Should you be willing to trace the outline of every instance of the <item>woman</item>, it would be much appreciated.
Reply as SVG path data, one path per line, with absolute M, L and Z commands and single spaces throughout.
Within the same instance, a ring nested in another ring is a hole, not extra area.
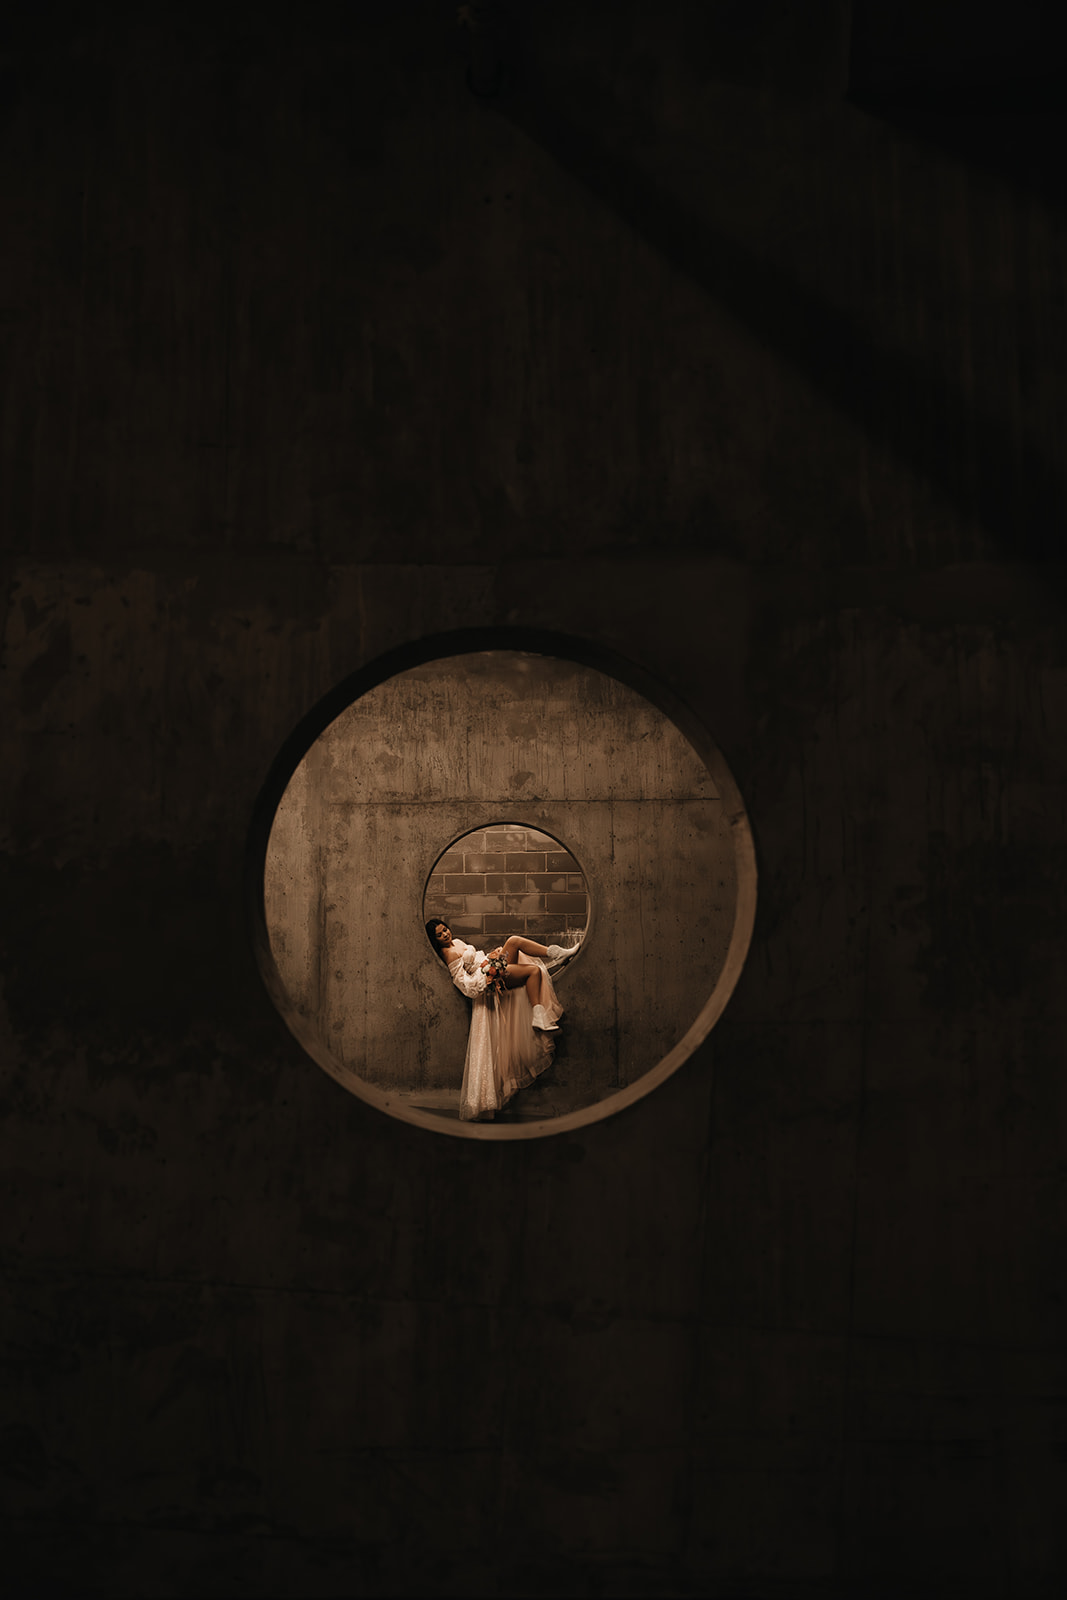
M 545 946 L 515 934 L 487 954 L 453 937 L 446 921 L 431 918 L 425 927 L 432 946 L 447 966 L 455 986 L 472 1002 L 472 1017 L 463 1074 L 459 1114 L 461 1120 L 491 1120 L 521 1088 L 528 1086 L 551 1063 L 559 1017 L 563 1014 L 545 960 L 555 963 L 573 955 L 579 947 Z M 503 990 L 497 993 L 491 981 L 490 962 L 501 957 Z

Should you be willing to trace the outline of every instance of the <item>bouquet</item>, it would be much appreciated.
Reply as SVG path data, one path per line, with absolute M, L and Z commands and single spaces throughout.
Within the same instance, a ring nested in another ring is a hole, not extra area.
M 493 996 L 503 994 L 506 989 L 506 979 L 507 961 L 505 955 L 497 954 L 489 957 L 483 964 L 483 970 L 486 976 L 487 984 L 486 996 L 491 1001 Z

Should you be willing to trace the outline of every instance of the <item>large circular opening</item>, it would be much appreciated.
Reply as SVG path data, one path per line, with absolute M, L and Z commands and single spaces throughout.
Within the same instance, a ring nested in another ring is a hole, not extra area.
M 562 639 L 518 649 L 468 635 L 439 639 L 369 668 L 316 708 L 280 754 L 258 809 L 251 856 L 258 957 L 272 1000 L 307 1054 L 352 1093 L 393 1116 L 450 1133 L 483 1138 L 535 1137 L 594 1121 L 640 1099 L 687 1059 L 719 1017 L 740 973 L 755 918 L 755 860 L 743 802 L 714 742 L 667 693 L 623 663 Z M 505 1084 L 491 1121 L 464 1121 L 460 1109 L 472 1068 L 473 1041 L 508 1023 L 516 1061 L 533 1039 L 552 1060 L 510 1074 L 506 1055 L 493 1057 Z M 449 921 L 475 972 L 460 968 L 427 938 L 427 922 Z M 485 995 L 479 959 L 509 941 L 497 1000 Z

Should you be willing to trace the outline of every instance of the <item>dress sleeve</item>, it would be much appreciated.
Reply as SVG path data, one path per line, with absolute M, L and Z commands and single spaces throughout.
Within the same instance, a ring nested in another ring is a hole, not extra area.
M 472 999 L 484 993 L 488 985 L 488 980 L 478 964 L 479 953 L 475 947 L 457 940 L 453 943 L 458 947 L 462 947 L 463 952 L 460 958 L 450 964 L 450 975 L 455 986 L 468 998 Z
M 456 962 L 453 973 L 453 981 L 461 995 L 466 995 L 467 1000 L 474 1000 L 475 995 L 483 995 L 490 984 L 490 979 L 486 978 L 485 973 L 465 973 L 462 969 L 462 962 Z

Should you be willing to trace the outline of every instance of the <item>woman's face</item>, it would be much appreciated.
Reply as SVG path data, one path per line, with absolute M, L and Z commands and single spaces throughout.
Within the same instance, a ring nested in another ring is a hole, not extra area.
M 439 947 L 445 947 L 451 943 L 451 934 L 447 924 L 440 922 L 436 925 L 435 932 L 435 937 Z

